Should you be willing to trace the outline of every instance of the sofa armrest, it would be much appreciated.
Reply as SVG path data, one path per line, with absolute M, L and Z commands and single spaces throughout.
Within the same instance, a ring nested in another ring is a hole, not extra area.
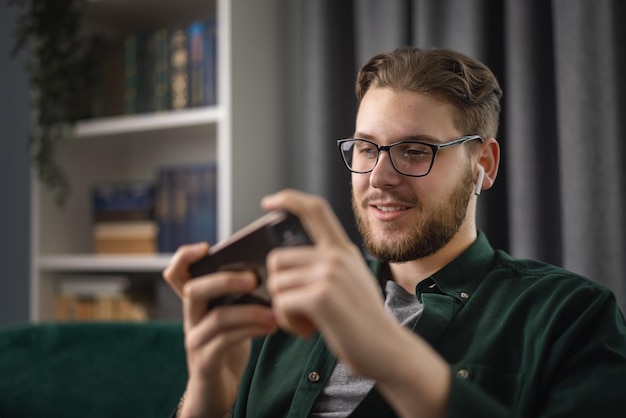
M 0 329 L 0 418 L 25 417 L 134 417 L 166 417 L 176 404 L 185 387 L 187 374 L 181 323 L 151 322 L 147 323 L 76 323 L 29 325 Z

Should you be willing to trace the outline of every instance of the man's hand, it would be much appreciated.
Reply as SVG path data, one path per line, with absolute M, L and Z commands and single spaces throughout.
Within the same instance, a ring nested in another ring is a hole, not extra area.
M 298 216 L 316 245 L 305 247 L 281 248 L 272 251 L 268 258 L 268 287 L 272 295 L 273 308 L 280 327 L 287 331 L 303 337 L 310 336 L 315 330 L 319 330 L 333 352 L 356 373 L 368 377 L 380 376 L 380 362 L 372 362 L 371 350 L 376 344 L 371 335 L 382 335 L 399 326 L 385 311 L 381 291 L 357 246 L 352 243 L 326 201 L 320 198 L 291 190 L 287 190 L 265 198 L 262 203 L 265 210 L 284 209 Z
M 251 272 L 220 272 L 190 280 L 189 265 L 204 256 L 209 249 L 205 244 L 182 246 L 173 257 L 170 264 L 163 273 L 164 278 L 183 299 L 183 304 L 185 339 L 189 377 L 186 394 L 181 416 L 224 416 L 234 403 L 238 385 L 249 358 L 252 338 L 269 334 L 278 329 L 271 309 L 258 305 L 219 306 L 209 312 L 208 305 L 211 300 L 232 293 L 248 293 L 256 287 L 256 279 Z
M 423 416 L 436 417 L 444 416 L 450 385 L 450 376 L 448 364 L 423 340 L 402 326 L 385 311 L 380 289 L 358 249 L 350 240 L 326 201 L 320 198 L 290 190 L 286 190 L 265 198 L 262 203 L 265 210 L 285 209 L 299 216 L 316 246 L 275 249 L 268 255 L 268 288 L 272 294 L 273 308 L 280 328 L 306 338 L 316 330 L 322 334 L 331 351 L 356 374 L 376 380 L 378 389 L 387 399 L 399 415 L 405 417 Z

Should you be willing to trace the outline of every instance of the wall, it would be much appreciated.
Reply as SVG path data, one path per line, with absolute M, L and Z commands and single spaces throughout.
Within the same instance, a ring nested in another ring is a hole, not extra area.
M 30 233 L 30 169 L 27 146 L 27 135 L 29 119 L 28 99 L 29 91 L 27 77 L 23 68 L 23 56 L 14 60 L 9 55 L 13 44 L 12 31 L 18 12 L 14 7 L 9 7 L 4 0 L 0 4 L 0 326 L 26 322 L 29 317 Z

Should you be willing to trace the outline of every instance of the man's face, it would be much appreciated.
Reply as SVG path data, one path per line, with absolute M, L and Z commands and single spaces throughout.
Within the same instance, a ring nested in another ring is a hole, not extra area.
M 378 163 L 372 172 L 365 174 L 352 173 L 353 210 L 367 250 L 382 261 L 403 262 L 422 258 L 435 253 L 451 240 L 464 222 L 469 201 L 473 192 L 472 170 L 466 147 L 462 145 L 439 150 L 430 173 L 424 177 L 408 177 L 397 172 L 391 164 L 388 153 L 381 152 Z M 426 94 L 404 91 L 394 91 L 382 88 L 371 88 L 363 97 L 357 114 L 355 137 L 371 140 L 379 145 L 386 145 L 405 140 L 416 140 L 433 143 L 446 142 L 471 133 L 461 132 L 453 124 L 453 107 Z

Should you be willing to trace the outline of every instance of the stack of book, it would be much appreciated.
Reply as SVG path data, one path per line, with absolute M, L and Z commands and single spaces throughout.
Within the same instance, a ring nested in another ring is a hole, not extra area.
M 212 105 L 217 102 L 217 65 L 216 22 L 214 18 L 207 21 L 198 21 L 174 28 L 161 28 L 149 33 L 132 33 L 125 37 L 123 48 L 123 102 L 124 113 L 129 114 L 183 109 L 192 107 Z
M 158 225 L 155 219 L 155 189 L 153 184 L 148 182 L 120 182 L 118 183 L 99 183 L 93 186 L 92 191 L 93 223 L 93 234 L 94 252 L 98 254 L 149 254 L 158 252 Z
M 128 286 L 128 281 L 126 277 L 118 276 L 83 276 L 59 279 L 57 282 L 56 319 L 60 321 L 144 321 L 148 319 L 147 309 L 140 304 L 132 301 L 125 293 Z
M 156 183 L 156 217 L 158 224 L 159 235 L 158 242 L 159 251 L 165 253 L 174 252 L 180 245 L 204 241 L 212 244 L 216 242 L 217 228 L 216 164 L 207 164 L 173 167 L 165 167 L 159 170 Z

